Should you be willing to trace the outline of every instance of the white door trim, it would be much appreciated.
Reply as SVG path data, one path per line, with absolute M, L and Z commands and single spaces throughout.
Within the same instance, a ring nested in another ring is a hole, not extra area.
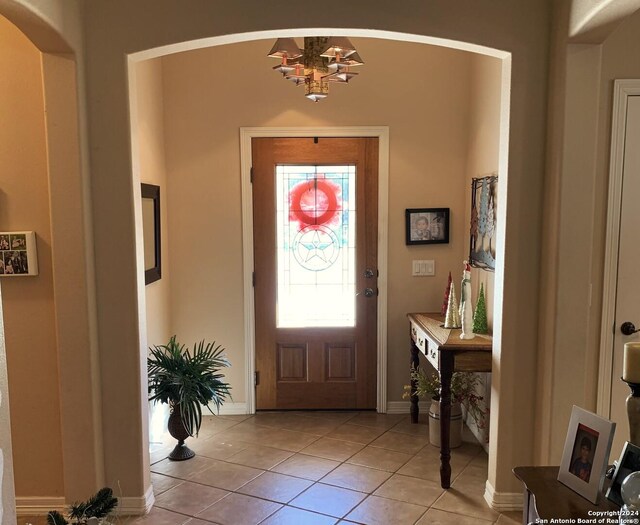
M 603 285 L 603 295 L 598 388 L 597 413 L 605 417 L 610 417 L 611 394 L 613 376 L 614 332 L 619 242 L 625 137 L 628 100 L 629 96 L 640 96 L 640 79 L 615 80 L 612 117 L 611 152 L 609 178 L 605 257 Z
M 377 361 L 377 411 L 385 414 L 387 403 L 387 285 L 388 243 L 388 190 L 389 168 L 389 128 L 385 126 L 373 127 L 369 126 L 325 127 L 320 128 L 298 127 L 240 127 L 243 254 L 245 365 L 247 413 L 251 414 L 255 413 L 255 390 L 254 386 L 255 364 L 255 336 L 254 291 L 252 283 L 253 263 L 253 229 L 251 171 L 252 158 L 251 141 L 253 137 L 379 137 L 378 209 L 378 276 Z

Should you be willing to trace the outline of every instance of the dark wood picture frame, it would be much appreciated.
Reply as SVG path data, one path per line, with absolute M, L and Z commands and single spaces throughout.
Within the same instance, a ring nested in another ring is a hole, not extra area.
M 490 271 L 495 271 L 496 243 L 497 203 L 498 178 L 497 174 L 472 179 L 471 196 L 471 214 L 469 254 L 468 261 L 472 267 L 479 268 Z
M 413 208 L 405 210 L 406 245 L 441 244 L 449 243 L 449 226 L 450 208 Z
M 640 448 L 632 443 L 628 441 L 626 441 L 619 459 L 616 464 L 611 483 L 606 493 L 606 498 L 620 506 L 624 503 L 621 496 L 621 484 L 627 476 L 633 472 L 640 471 Z
M 141 183 L 143 225 L 143 233 L 145 249 L 145 285 L 155 282 L 161 278 L 161 234 L 160 211 L 160 187 L 156 185 Z M 152 206 L 152 212 L 147 211 L 150 203 Z

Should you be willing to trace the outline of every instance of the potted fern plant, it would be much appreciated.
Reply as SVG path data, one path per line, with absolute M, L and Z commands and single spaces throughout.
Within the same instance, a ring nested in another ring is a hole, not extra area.
M 210 404 L 214 405 L 218 411 L 225 400 L 230 397 L 230 385 L 225 381 L 220 369 L 230 366 L 223 347 L 213 342 L 207 343 L 203 341 L 194 344 L 192 350 L 177 342 L 175 334 L 166 345 L 152 346 L 147 362 L 148 366 L 148 384 L 149 400 L 168 404 L 170 409 L 168 427 L 169 433 L 179 442 L 168 457 L 172 460 L 185 460 L 195 456 L 194 452 L 185 445 L 184 441 L 189 437 L 197 436 L 202 422 L 202 406 L 206 407 L 213 414 Z

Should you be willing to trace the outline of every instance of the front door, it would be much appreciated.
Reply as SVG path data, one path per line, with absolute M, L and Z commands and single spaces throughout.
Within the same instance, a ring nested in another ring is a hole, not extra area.
M 377 240 L 378 138 L 313 138 L 252 138 L 252 152 L 256 369 L 256 409 L 370 409 L 376 406 L 377 340 Z

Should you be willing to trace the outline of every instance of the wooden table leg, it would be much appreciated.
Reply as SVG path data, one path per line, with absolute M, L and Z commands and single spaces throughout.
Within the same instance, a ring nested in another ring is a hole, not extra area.
M 418 401 L 418 396 L 416 393 L 416 387 L 417 383 L 413 378 L 410 381 L 411 388 L 410 393 L 410 407 L 411 423 L 418 423 L 419 411 Z M 419 350 L 413 342 L 411 344 L 410 371 L 418 370 L 419 364 Z
M 450 425 L 451 403 L 451 381 L 453 373 L 453 355 L 442 352 L 440 358 L 440 380 L 441 384 L 440 403 L 440 430 L 441 448 L 440 455 L 441 463 L 440 467 L 441 487 L 447 489 L 450 487 L 451 470 L 450 463 Z

